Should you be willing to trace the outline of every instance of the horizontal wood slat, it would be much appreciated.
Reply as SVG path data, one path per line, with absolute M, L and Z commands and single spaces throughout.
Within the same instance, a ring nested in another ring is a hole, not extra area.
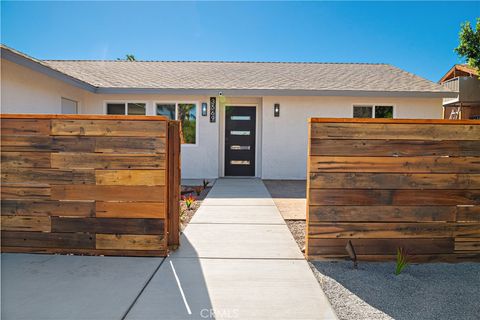
M 24 247 L 2 246 L 2 252 L 7 253 L 29 253 L 52 254 L 72 254 L 92 256 L 93 255 L 116 256 L 160 257 L 167 256 L 168 252 L 168 248 L 166 247 L 161 250 L 127 250 L 123 249 L 113 250 L 100 249 L 82 248 L 59 248 L 37 247 Z
M 341 259 L 350 258 L 344 246 L 351 240 L 359 259 L 373 261 L 395 260 L 396 249 L 403 247 L 412 255 L 409 260 L 420 262 L 441 261 L 454 262 L 480 260 L 480 121 L 460 121 L 392 119 L 310 119 L 309 124 L 307 179 L 307 228 L 306 253 L 309 259 Z
M 445 254 L 451 252 L 454 248 L 454 241 L 450 238 L 440 238 L 426 239 L 422 238 L 404 239 L 354 239 L 354 240 L 344 238 L 342 239 L 312 239 L 310 244 L 317 254 L 334 255 L 345 255 L 346 251 L 345 248 L 349 240 L 351 240 L 354 246 L 356 254 L 363 255 L 368 255 L 387 254 L 396 255 L 398 247 L 403 247 L 410 255 L 415 254 Z
M 95 170 L 61 170 L 57 169 L 29 168 L 16 168 L 8 167 L 2 169 L 1 178 L 2 183 L 11 184 L 17 183 L 44 184 L 95 184 Z
M 391 205 L 399 206 L 404 205 L 480 205 L 480 190 L 375 190 L 353 189 L 345 189 L 340 192 L 336 189 L 310 189 L 310 204 L 315 205 Z
M 164 219 L 134 219 L 112 218 L 84 218 L 62 217 L 51 217 L 51 228 L 52 232 L 79 232 L 100 233 L 123 234 L 150 234 L 163 235 L 164 231 L 163 229 L 164 223 Z
M 462 141 L 469 140 L 477 141 L 480 134 L 480 127 L 478 124 L 466 125 L 455 125 L 451 124 L 447 125 L 437 124 L 406 124 L 384 123 L 385 124 L 363 122 L 365 123 L 311 123 L 311 137 L 317 139 L 365 139 L 376 140 L 380 139 L 391 140 L 433 140 L 431 141 L 444 140 Z
M 120 235 L 100 234 L 96 234 L 96 249 L 114 249 L 137 250 L 160 250 L 165 247 L 165 241 L 163 236 L 157 235 Z
M 65 201 L 43 200 L 2 200 L 1 203 L 2 215 L 14 215 L 47 216 L 74 216 L 87 217 L 95 215 L 95 202 L 91 201 Z
M 86 233 L 63 233 L 41 232 L 27 232 L 3 231 L 1 235 L 2 246 L 13 247 L 38 247 L 61 248 L 88 248 L 95 249 L 95 239 L 94 235 Z
M 323 206 L 325 205 L 318 206 L 310 204 L 309 215 L 310 223 L 319 222 L 380 222 L 384 221 L 391 222 L 445 222 L 454 222 L 458 210 L 456 206 L 390 206 L 386 205 L 374 206 Z
M 93 153 L 51 153 L 51 168 L 70 169 L 165 169 L 165 154 L 150 155 L 146 154 L 115 154 Z
M 165 180 L 166 174 L 165 170 L 96 170 L 95 174 L 96 180 L 96 185 L 128 185 L 151 186 L 161 186 L 165 185 Z
M 143 154 L 158 153 L 166 153 L 166 138 L 162 137 L 158 137 L 154 138 L 150 137 L 95 137 L 95 147 L 94 152 L 113 153 Z
M 151 137 L 166 137 L 166 121 L 140 121 L 118 120 L 78 120 L 52 119 L 51 128 L 51 135 L 60 135 L 67 136 L 71 135 L 76 136 L 117 136 L 140 137 L 144 136 Z
M 166 215 L 164 203 L 158 202 L 104 202 L 96 201 L 96 217 L 115 218 L 159 218 L 164 219 Z
M 465 237 L 480 237 L 480 224 L 465 224 L 441 222 L 435 222 L 425 223 L 421 222 L 411 223 L 342 223 L 316 223 L 310 225 L 309 236 L 312 238 L 452 238 L 458 235 Z
M 179 220 L 179 206 L 169 206 L 168 197 L 179 199 L 179 176 L 170 182 L 169 172 L 179 172 L 179 161 L 167 161 L 167 155 L 180 159 L 180 149 L 169 149 L 169 140 L 180 141 L 180 131 L 167 133 L 168 119 L 164 117 L 88 115 L 8 115 L 1 115 L 1 208 L 2 252 L 61 253 L 91 255 L 164 256 L 168 254 L 168 237 L 179 234 L 179 228 L 170 229 L 167 212 Z
M 51 228 L 51 224 L 50 217 L 32 216 L 1 216 L 1 231 L 39 231 L 50 232 Z
M 354 172 L 344 173 L 336 173 L 324 172 L 320 173 L 310 173 L 310 188 L 339 189 L 480 189 L 480 174 L 421 174 L 399 173 L 395 174 L 383 173 L 358 173 Z
M 89 200 L 112 201 L 145 201 L 164 202 L 165 198 L 165 186 L 129 186 L 89 185 L 53 185 L 51 193 L 51 199 L 56 200 Z
M 2 170 L 5 168 L 51 168 L 50 153 L 40 152 L 1 152 L 1 162 Z
M 480 261 L 480 253 L 472 252 L 459 252 L 455 251 L 454 253 L 440 254 L 414 254 L 409 256 L 409 263 L 423 263 L 438 262 L 440 261 L 448 263 L 456 263 L 465 262 L 469 261 L 476 262 Z M 357 259 L 361 261 L 379 262 L 388 261 L 396 261 L 396 255 L 379 254 L 375 255 L 357 255 Z M 348 254 L 338 255 L 317 255 L 313 254 L 308 256 L 310 260 L 321 260 L 344 259 L 348 259 Z
M 31 136 L 34 135 L 44 136 L 50 134 L 50 129 L 51 123 L 49 119 L 5 119 L 1 118 L 1 135 L 27 135 Z
M 340 157 L 318 156 L 310 156 L 310 172 L 370 172 L 379 173 L 384 172 L 413 173 L 480 173 L 480 157 L 463 157 L 459 158 L 437 157 L 426 157 L 422 158 L 418 157 Z
M 453 156 L 457 157 L 474 156 L 480 154 L 480 140 L 463 141 L 445 140 L 384 140 L 348 139 L 350 140 L 334 139 L 325 140 L 321 139 L 311 139 L 311 155 L 338 156 L 433 156 Z
M 36 152 L 81 152 L 92 153 L 96 152 L 107 153 L 121 153 L 146 154 L 165 153 L 165 137 L 108 137 L 72 136 L 38 136 L 16 135 L 2 135 L 2 151 L 19 152 L 25 151 Z
M 460 222 L 480 222 L 480 206 L 460 206 L 458 207 L 457 208 L 457 215 L 456 220 Z
M 472 251 L 476 252 L 480 251 L 480 238 L 476 239 L 478 240 L 472 241 L 455 241 L 455 243 L 454 247 L 456 251 Z
M 51 194 L 51 190 L 49 186 L 23 186 L 13 185 L 15 186 L 7 185 L 2 185 L 1 190 L 1 195 L 2 199 L 49 199 Z
M 78 137 L 73 136 L 69 137 L 34 136 L 8 135 L 4 135 L 2 138 L 2 151 L 7 151 L 20 152 L 24 151 L 43 152 L 58 152 L 62 151 L 75 152 L 95 152 L 95 140 L 90 138 Z

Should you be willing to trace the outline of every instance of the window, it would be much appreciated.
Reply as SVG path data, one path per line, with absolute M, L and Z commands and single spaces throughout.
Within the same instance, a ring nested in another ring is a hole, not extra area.
M 156 103 L 156 114 L 168 117 L 170 119 L 175 119 L 181 121 L 181 126 L 183 138 L 182 141 L 185 144 L 196 144 L 197 117 L 197 104 L 191 103 Z
M 353 108 L 353 117 L 356 118 L 393 118 L 393 106 L 381 105 L 354 105 Z
M 62 96 L 61 101 L 61 113 L 64 114 L 77 114 L 78 112 L 78 102 L 70 99 L 64 98 Z
M 123 102 L 116 102 L 114 103 L 107 103 L 107 111 L 106 113 L 110 115 L 145 115 L 146 113 L 146 103 Z
M 393 106 L 375 106 L 375 118 L 393 118 Z
M 156 107 L 156 114 L 159 115 L 165 116 L 172 120 L 176 119 L 175 118 L 176 111 L 176 105 L 174 104 L 157 104 Z

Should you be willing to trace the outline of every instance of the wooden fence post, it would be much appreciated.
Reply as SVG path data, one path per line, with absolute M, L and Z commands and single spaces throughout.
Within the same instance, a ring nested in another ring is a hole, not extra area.
M 179 121 L 169 121 L 168 124 L 168 183 L 167 181 L 168 189 L 168 216 L 167 220 L 168 226 L 168 247 L 175 250 L 179 245 L 180 227 L 180 202 L 181 174 L 181 148 L 180 125 Z

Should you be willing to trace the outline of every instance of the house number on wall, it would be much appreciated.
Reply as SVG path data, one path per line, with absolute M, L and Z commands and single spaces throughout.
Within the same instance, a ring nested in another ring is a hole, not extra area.
M 215 122 L 216 120 L 216 97 L 211 97 L 210 100 L 210 122 Z

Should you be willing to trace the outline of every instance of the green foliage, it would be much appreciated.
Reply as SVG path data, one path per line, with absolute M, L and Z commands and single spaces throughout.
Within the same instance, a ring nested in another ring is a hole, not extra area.
M 469 21 L 462 24 L 461 29 L 459 34 L 459 38 L 460 42 L 458 47 L 453 50 L 460 56 L 466 59 L 467 64 L 475 69 L 480 71 L 480 18 L 477 18 L 475 30 L 472 27 Z
M 193 144 L 195 143 L 196 135 L 196 125 L 195 121 L 185 120 L 183 121 L 182 122 L 182 129 L 184 141 L 184 143 L 188 143 Z
M 209 186 L 210 182 L 208 180 L 204 179 L 203 180 L 203 188 L 205 189 Z
M 388 106 L 376 106 L 375 113 L 375 118 L 393 118 L 393 108 Z
M 124 59 L 118 58 L 116 59 L 120 61 L 120 60 L 129 61 L 136 61 L 136 59 L 134 55 L 132 54 L 126 54 Z
M 408 255 L 406 251 L 402 248 L 398 248 L 397 250 L 396 265 L 395 275 L 399 275 L 408 264 L 409 264 L 408 259 Z
M 196 186 L 195 185 L 194 190 L 197 196 L 200 196 L 202 191 L 203 191 L 204 188 L 201 186 Z
M 193 204 L 195 203 L 196 199 L 193 195 L 188 195 L 190 196 L 184 196 L 183 199 L 187 208 L 187 209 L 191 209 Z
M 196 104 L 178 104 L 178 120 L 181 121 L 183 137 L 183 143 L 187 143 L 194 144 L 196 141 Z

